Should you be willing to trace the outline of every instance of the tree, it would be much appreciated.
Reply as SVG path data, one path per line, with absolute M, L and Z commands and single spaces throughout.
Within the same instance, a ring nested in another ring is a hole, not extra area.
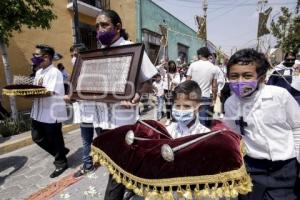
M 291 51 L 298 52 L 300 48 L 300 33 L 299 35 L 300 27 L 300 16 L 298 15 L 294 15 L 290 12 L 288 8 L 282 6 L 281 11 L 282 15 L 280 16 L 276 22 L 274 21 L 271 22 L 271 31 L 273 35 L 277 38 L 277 43 L 276 47 L 280 48 L 285 52 Z
M 53 4 L 51 0 L 2 0 L 0 3 L 0 11 L 1 15 L 0 20 L 0 50 L 3 62 L 6 81 L 7 85 L 12 84 L 12 78 L 11 69 L 8 60 L 7 47 L 9 44 L 9 38 L 13 36 L 13 31 L 21 32 L 22 27 L 26 25 L 29 29 L 36 28 L 49 29 L 52 20 L 56 19 L 56 15 L 51 11 Z M 16 102 L 14 97 L 10 97 L 10 105 L 13 119 L 17 119 L 17 113 Z

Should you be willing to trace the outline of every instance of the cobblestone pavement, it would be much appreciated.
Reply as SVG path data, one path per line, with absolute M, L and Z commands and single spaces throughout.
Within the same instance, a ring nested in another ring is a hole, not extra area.
M 23 199 L 47 186 L 51 183 L 58 181 L 63 177 L 75 172 L 81 163 L 81 141 L 79 128 L 64 135 L 66 146 L 71 149 L 68 155 L 69 167 L 61 176 L 53 179 L 49 178 L 50 173 L 54 170 L 53 157 L 34 144 L 14 151 L 0 156 L 0 199 L 5 200 L 19 200 Z M 99 167 L 94 173 L 82 179 L 69 187 L 65 190 L 53 197 L 53 199 L 70 199 L 74 200 L 89 199 L 103 199 L 103 194 L 107 181 L 108 174 L 103 167 Z M 153 119 L 154 113 L 153 109 L 146 112 L 142 112 L 141 119 Z

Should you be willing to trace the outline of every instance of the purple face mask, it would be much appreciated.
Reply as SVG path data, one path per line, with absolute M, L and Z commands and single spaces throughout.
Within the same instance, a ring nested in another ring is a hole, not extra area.
M 111 44 L 113 40 L 116 35 L 117 34 L 113 31 L 105 32 L 99 32 L 101 31 L 97 32 L 97 37 L 96 35 L 97 41 L 98 39 L 101 43 L 101 44 L 105 45 L 109 45 Z
M 257 80 L 253 81 L 240 81 L 242 82 L 237 81 L 233 81 L 229 83 L 230 89 L 239 97 L 244 97 L 249 95 L 253 93 L 256 89 L 258 84 Z
M 42 56 L 37 57 L 35 56 L 31 58 L 32 64 L 38 66 L 45 60 L 43 59 Z

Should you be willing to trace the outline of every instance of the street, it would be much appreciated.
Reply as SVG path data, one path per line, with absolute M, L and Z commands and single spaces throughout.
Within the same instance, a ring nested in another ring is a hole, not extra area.
M 53 179 L 49 178 L 50 173 L 54 170 L 53 157 L 40 148 L 35 144 L 14 151 L 0 156 L 0 191 L 1 199 L 6 200 L 20 200 L 26 198 L 32 194 L 37 192 L 52 183 L 56 182 L 69 175 L 75 172 L 81 164 L 81 145 L 80 130 L 78 129 L 65 134 L 64 137 L 66 145 L 70 150 L 69 154 L 67 155 L 69 163 L 69 168 L 60 176 Z M 106 171 L 103 167 L 99 167 L 95 172 L 85 177 L 64 190 L 53 197 L 52 199 L 70 199 L 74 200 L 89 199 L 103 199 L 103 195 L 105 191 L 108 175 Z M 153 113 L 154 109 L 153 109 L 142 115 L 142 119 L 153 119 Z

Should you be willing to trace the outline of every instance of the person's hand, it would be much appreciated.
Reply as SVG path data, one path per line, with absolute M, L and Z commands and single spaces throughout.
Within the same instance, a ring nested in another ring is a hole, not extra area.
M 71 99 L 69 95 L 64 95 L 63 100 L 67 103 L 71 103 Z
M 139 102 L 141 97 L 137 92 L 134 97 L 131 101 L 121 101 L 121 106 L 123 106 L 125 108 L 129 109 L 138 105 Z
M 216 100 L 212 100 L 211 105 L 213 108 L 216 103 Z

